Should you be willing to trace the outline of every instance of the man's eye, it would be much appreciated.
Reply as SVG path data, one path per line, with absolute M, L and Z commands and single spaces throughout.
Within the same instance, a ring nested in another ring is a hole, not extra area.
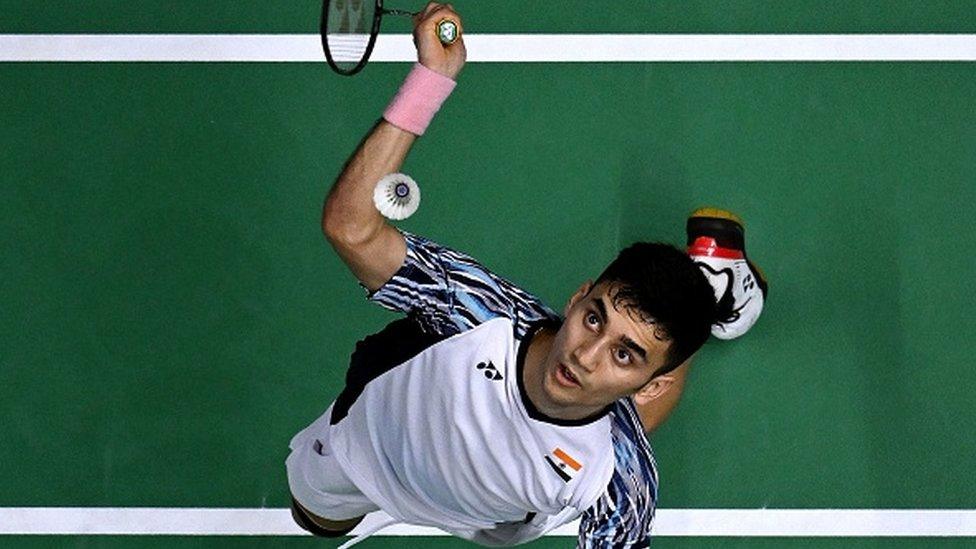
M 599 324 L 599 318 L 596 314 L 591 312 L 586 315 L 585 320 L 587 324 L 591 326 L 595 326 Z
M 622 348 L 618 348 L 615 353 L 618 361 L 622 363 L 629 363 L 631 358 L 630 352 L 626 349 Z

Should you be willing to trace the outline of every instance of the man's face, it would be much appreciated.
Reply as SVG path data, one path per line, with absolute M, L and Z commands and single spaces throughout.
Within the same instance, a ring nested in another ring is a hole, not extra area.
M 610 283 L 603 282 L 594 287 L 587 283 L 572 297 L 564 312 L 566 320 L 556 335 L 544 365 L 543 389 L 550 407 L 558 411 L 560 417 L 587 417 L 622 397 L 641 392 L 649 399 L 656 398 L 671 381 L 666 375 L 651 379 L 652 374 L 665 364 L 665 356 L 669 348 L 669 341 L 661 337 L 652 324 L 640 319 L 636 312 L 622 306 L 615 308 L 612 298 L 616 287 Z

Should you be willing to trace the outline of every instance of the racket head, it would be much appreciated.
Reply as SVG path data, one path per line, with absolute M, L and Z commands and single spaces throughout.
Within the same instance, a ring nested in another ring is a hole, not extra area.
M 320 34 L 322 45 L 328 64 L 336 73 L 346 76 L 351 76 L 362 70 L 367 63 L 374 47 L 380 28 L 383 0 L 323 0 L 320 24 Z

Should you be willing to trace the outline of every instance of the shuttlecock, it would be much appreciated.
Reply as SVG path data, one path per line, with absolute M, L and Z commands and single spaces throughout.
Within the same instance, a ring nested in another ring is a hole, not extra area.
M 374 203 L 379 212 L 385 217 L 392 220 L 400 220 L 405 219 L 415 213 L 419 206 L 421 196 L 419 186 L 410 176 L 402 173 L 394 173 L 385 176 L 377 183 L 373 195 Z

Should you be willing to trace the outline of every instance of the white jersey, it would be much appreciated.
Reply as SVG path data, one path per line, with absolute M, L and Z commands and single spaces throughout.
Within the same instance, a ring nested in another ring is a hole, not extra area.
M 461 535 L 468 531 L 493 528 L 500 523 L 520 522 L 562 513 L 571 507 L 574 518 L 593 505 L 608 485 L 614 466 L 609 417 L 604 414 L 589 421 L 552 423 L 529 416 L 532 408 L 520 381 L 526 343 L 519 350 L 512 322 L 498 317 L 465 332 L 436 342 L 399 364 L 376 364 L 394 351 L 388 333 L 373 341 L 367 340 L 356 350 L 352 368 L 369 368 L 377 376 L 368 382 L 351 404 L 340 397 L 332 411 L 329 443 L 344 471 L 365 495 L 395 518 L 415 524 L 436 526 Z M 393 324 L 389 330 L 402 330 L 394 338 L 411 338 L 410 326 Z M 366 345 L 382 346 L 367 350 Z
M 646 547 L 656 506 L 658 478 L 654 459 L 631 398 L 621 399 L 596 416 L 575 422 L 556 421 L 535 409 L 521 385 L 522 353 L 540 326 L 558 328 L 561 318 L 536 298 L 484 268 L 473 258 L 406 232 L 407 256 L 403 266 L 385 285 L 370 296 L 371 301 L 408 315 L 357 344 L 346 378 L 346 385 L 328 413 L 293 438 L 293 450 L 313 436 L 321 440 L 304 451 L 330 453 L 297 455 L 289 470 L 289 481 L 309 473 L 303 461 L 335 460 L 360 495 L 329 497 L 329 505 L 341 505 L 348 517 L 379 507 L 403 522 L 434 526 L 480 543 L 495 545 L 526 542 L 580 517 L 579 549 Z M 315 493 L 301 492 L 311 501 Z

